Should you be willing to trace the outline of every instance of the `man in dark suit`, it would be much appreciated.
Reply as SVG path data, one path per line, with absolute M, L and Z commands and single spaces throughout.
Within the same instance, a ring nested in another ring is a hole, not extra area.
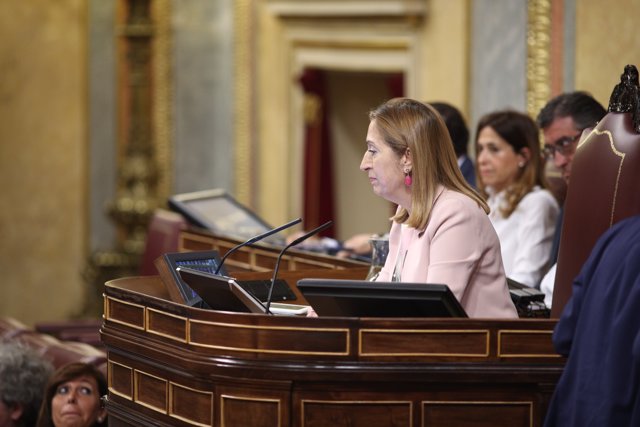
M 564 180 L 568 184 L 570 179 L 572 162 L 579 139 L 585 129 L 593 128 L 606 115 L 606 109 L 587 92 L 576 91 L 559 95 L 549 101 L 541 110 L 537 118 L 537 123 L 543 132 L 544 140 L 544 153 L 547 159 L 552 161 L 561 173 Z M 545 304 L 551 308 L 553 291 L 563 215 L 562 208 L 557 221 L 550 259 L 551 270 L 542 278 L 541 289 L 545 294 Z

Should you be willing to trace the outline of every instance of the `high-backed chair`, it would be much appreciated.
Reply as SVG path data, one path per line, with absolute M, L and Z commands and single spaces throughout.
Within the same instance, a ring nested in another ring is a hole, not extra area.
M 562 231 L 560 243 L 551 317 L 559 317 L 572 292 L 572 283 L 589 255 L 596 241 L 607 229 L 620 220 L 640 213 L 640 109 L 638 100 L 640 92 L 637 69 L 633 66 L 627 66 L 619 84 L 613 91 L 609 107 L 609 112 L 592 131 L 585 130 L 573 159 L 571 177 L 566 194 Z
M 145 248 L 142 257 L 139 271 L 140 275 L 157 275 L 158 273 L 154 264 L 154 260 L 165 253 L 172 252 L 177 252 L 179 247 L 179 239 L 180 231 L 187 228 L 188 224 L 185 218 L 178 213 L 162 209 L 156 209 L 153 214 L 148 227 Z

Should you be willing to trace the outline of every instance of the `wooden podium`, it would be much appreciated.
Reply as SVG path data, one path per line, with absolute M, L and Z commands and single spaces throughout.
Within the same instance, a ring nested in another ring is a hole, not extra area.
M 526 319 L 516 320 L 340 318 L 313 318 L 234 313 L 199 309 L 171 301 L 166 283 L 158 276 L 121 278 L 106 283 L 101 338 L 107 350 L 109 393 L 107 405 L 110 426 L 211 426 L 228 427 L 407 426 L 454 426 L 529 427 L 542 425 L 550 398 L 565 361 L 555 353 L 550 342 L 555 320 Z M 294 251 L 280 277 L 286 280 L 298 296 L 296 303 L 305 302 L 294 285 L 303 277 L 363 279 L 369 267 L 361 263 L 354 264 L 331 257 Z M 276 258 L 262 247 L 250 247 L 229 264 L 238 269 L 237 278 L 270 278 L 268 263 L 257 269 L 250 262 Z M 184 249 L 220 250 L 220 240 L 188 232 L 186 237 L 202 244 L 198 249 L 190 239 Z

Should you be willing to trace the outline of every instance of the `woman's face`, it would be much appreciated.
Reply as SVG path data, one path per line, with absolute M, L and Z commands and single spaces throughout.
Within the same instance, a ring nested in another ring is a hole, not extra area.
M 480 130 L 477 140 L 477 164 L 479 175 L 484 185 L 491 187 L 496 191 L 502 191 L 515 181 L 518 175 L 520 168 L 519 164 L 523 164 L 526 160 L 522 155 L 516 153 L 511 145 L 505 140 L 488 125 Z
M 103 411 L 100 407 L 100 398 L 98 385 L 96 379 L 90 376 L 82 376 L 77 378 L 63 383 L 58 386 L 53 397 L 51 405 L 52 421 L 56 427 L 87 427 L 91 426 L 95 423 L 99 416 L 104 416 Z
M 374 119 L 370 123 L 367 135 L 367 149 L 361 162 L 360 169 L 367 173 L 375 194 L 392 202 L 406 207 L 407 201 L 410 200 L 410 190 L 404 183 L 404 173 L 403 169 L 408 160 L 406 154 L 400 157 L 393 151 L 389 145 L 385 143 L 379 132 Z

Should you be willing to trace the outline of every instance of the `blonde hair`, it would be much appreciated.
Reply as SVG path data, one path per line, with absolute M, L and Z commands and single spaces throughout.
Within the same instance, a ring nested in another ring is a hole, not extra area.
M 376 121 L 376 126 L 386 144 L 400 157 L 409 150 L 412 158 L 411 213 L 401 207 L 391 219 L 396 222 L 405 224 L 419 230 L 424 230 L 428 223 L 436 195 L 437 186 L 441 185 L 446 188 L 466 195 L 472 199 L 488 214 L 489 209 L 486 203 L 474 189 L 464 179 L 458 166 L 452 142 L 447 128 L 439 113 L 430 105 L 408 98 L 394 98 L 380 105 L 369 113 L 369 118 Z
M 544 175 L 544 165 L 540 148 L 538 128 L 534 120 L 524 113 L 510 110 L 503 110 L 490 113 L 482 117 L 478 123 L 476 134 L 476 143 L 481 130 L 486 127 L 490 127 L 513 148 L 514 152 L 518 154 L 525 148 L 529 149 L 530 155 L 525 165 L 520 170 L 513 184 L 505 190 L 505 197 L 506 205 L 500 208 L 500 212 L 506 219 L 514 212 L 522 198 L 532 190 L 536 185 L 542 188 L 549 188 Z M 486 187 L 478 175 L 478 188 L 483 197 L 488 197 Z

